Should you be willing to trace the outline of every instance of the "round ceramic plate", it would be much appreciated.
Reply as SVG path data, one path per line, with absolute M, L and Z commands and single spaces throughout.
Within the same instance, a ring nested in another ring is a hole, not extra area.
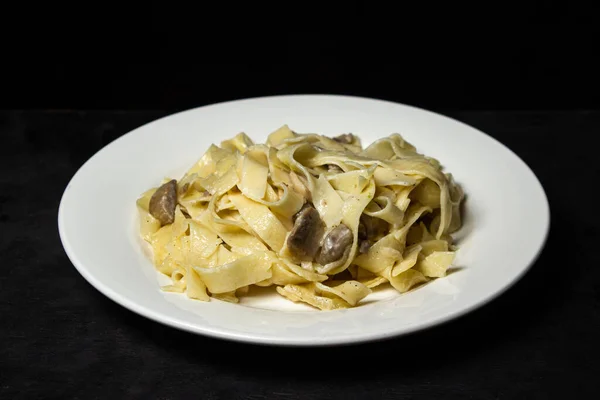
M 195 333 L 232 340 L 276 345 L 333 345 L 389 338 L 433 326 L 464 314 L 496 297 L 517 281 L 533 263 L 544 245 L 549 228 L 549 206 L 542 186 L 526 164 L 502 144 L 478 130 L 450 118 L 417 108 L 378 100 L 343 96 L 297 95 L 240 100 L 197 108 L 154 121 L 126 134 L 103 148 L 82 166 L 65 189 L 58 214 L 60 236 L 67 254 L 81 275 L 106 296 L 134 312 L 164 324 Z M 376 290 L 356 308 L 330 311 L 320 311 L 284 299 L 273 290 L 256 291 L 237 304 L 214 300 L 204 302 L 188 299 L 185 295 L 160 291 L 160 286 L 167 283 L 156 271 L 139 236 L 135 202 L 139 195 L 166 177 L 179 178 L 210 146 L 243 131 L 256 142 L 264 142 L 268 134 L 286 123 L 294 130 L 332 135 L 347 132 L 358 134 L 365 146 L 379 138 L 398 131 L 422 153 L 440 160 L 447 172 L 451 172 L 466 194 L 464 225 L 455 236 L 460 248 L 450 274 L 401 295 L 389 287 Z

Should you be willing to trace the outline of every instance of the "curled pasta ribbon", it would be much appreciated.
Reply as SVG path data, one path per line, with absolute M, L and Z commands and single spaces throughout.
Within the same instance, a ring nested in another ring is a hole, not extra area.
M 184 176 L 181 181 L 182 181 L 186 178 L 184 177 L 196 174 L 197 177 L 204 178 L 208 176 L 216 171 L 218 162 L 227 157 L 234 154 L 230 151 L 219 147 L 212 144 L 209 148 L 197 162 L 188 170 Z
M 364 214 L 368 215 L 372 217 L 379 218 L 395 226 L 399 226 L 402 222 L 404 218 L 404 212 L 397 207 L 392 201 L 389 197 L 383 196 L 379 196 L 374 199 L 365 209 Z
M 136 202 L 141 237 L 151 246 L 155 268 L 172 281 L 161 290 L 185 294 L 191 299 L 206 301 L 214 299 L 237 304 L 256 287 L 275 286 L 278 293 L 291 301 L 304 303 L 321 310 L 356 307 L 379 286 L 389 284 L 399 293 L 405 293 L 420 284 L 446 275 L 455 258 L 456 250 L 450 235 L 461 227 L 460 207 L 465 195 L 451 174 L 443 172 L 440 161 L 421 154 L 398 133 L 376 141 L 364 149 L 357 135 L 347 134 L 331 137 L 312 133 L 297 133 L 285 125 L 269 134 L 265 144 L 257 144 L 243 132 L 208 149 L 179 180 L 165 178 L 159 186 L 145 191 Z
M 279 251 L 283 246 L 285 238 L 287 234 L 287 230 L 278 218 L 270 211 L 268 207 L 246 197 L 241 194 L 230 194 L 230 199 L 239 211 L 242 218 L 259 237 L 266 244 L 274 251 Z
M 193 268 L 211 293 L 225 293 L 234 291 L 239 288 L 249 285 L 255 284 L 271 277 L 272 273 L 271 269 L 272 261 L 266 254 L 253 254 L 239 258 L 231 262 L 213 267 L 209 267 L 197 266 Z
M 269 150 L 264 146 L 254 146 L 245 153 L 242 159 L 241 177 L 238 183 L 238 187 L 244 196 L 267 207 L 271 210 L 287 218 L 291 218 L 294 214 L 298 212 L 306 200 L 297 193 L 288 189 L 289 182 L 289 178 L 279 179 L 271 187 L 268 181 L 269 176 L 273 176 L 280 172 L 287 177 L 288 176 L 278 164 L 279 160 L 274 159 Z M 273 187 L 281 190 L 281 196 L 277 196 L 274 192 Z M 284 183 L 287 179 L 288 184 Z
M 360 194 L 368 184 L 374 173 L 376 165 L 365 169 L 358 169 L 347 172 L 332 174 L 325 174 L 326 178 L 335 190 L 355 195 Z
M 352 307 L 372 292 L 367 286 L 357 281 L 347 281 L 339 285 L 331 287 L 320 283 L 310 283 L 301 285 L 288 284 L 282 287 L 280 286 L 276 289 L 280 294 L 295 302 L 301 301 L 309 304 L 322 310 L 329 310 Z
M 341 259 L 326 265 L 316 267 L 317 273 L 333 275 L 343 271 L 348 268 L 355 258 L 358 248 L 358 227 L 362 213 L 367 205 L 373 198 L 375 191 L 375 184 L 372 179 L 369 184 L 361 194 L 357 196 L 349 195 L 345 200 L 343 204 L 342 215 L 342 222 L 352 231 L 353 241 L 348 253 Z
M 362 152 L 366 156 L 380 160 L 390 160 L 396 158 L 419 158 L 419 155 L 416 151 L 415 147 L 403 139 L 400 134 L 395 133 L 385 138 L 380 139 L 376 141 L 369 146 Z
M 278 159 L 288 168 L 293 172 L 301 175 L 307 183 L 308 190 L 312 193 L 314 189 L 314 180 L 313 171 L 302 164 L 297 158 L 301 159 L 310 156 L 305 153 L 312 153 L 314 150 L 308 143 L 299 143 L 282 149 L 277 154 Z

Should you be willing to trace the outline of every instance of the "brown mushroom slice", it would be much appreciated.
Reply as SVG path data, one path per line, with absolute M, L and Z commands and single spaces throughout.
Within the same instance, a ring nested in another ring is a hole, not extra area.
M 358 226 L 358 238 L 361 240 L 369 239 L 368 238 L 366 226 L 361 217 L 361 219 Z
M 303 212 L 308 208 L 313 208 L 314 210 L 314 206 L 309 202 L 305 202 L 297 213 L 292 216 L 292 222 L 294 222 L 295 223 L 297 219 L 300 215 L 303 215 Z
M 360 242 L 359 249 L 359 253 L 361 254 L 367 254 L 372 245 L 368 240 L 364 240 Z
M 298 259 L 304 261 L 312 261 L 319 248 L 319 244 L 324 232 L 325 226 L 316 209 L 310 203 L 306 203 L 303 207 L 294 217 L 294 225 L 287 240 L 287 246 L 291 254 Z
M 181 211 L 183 215 L 186 219 L 190 219 L 192 218 L 185 208 L 183 207 L 181 207 Z
M 177 183 L 175 179 L 172 179 L 158 188 L 152 196 L 149 203 L 149 211 L 151 215 L 161 222 L 161 226 L 173 223 L 175 218 L 175 210 L 177 203 Z
M 366 238 L 372 241 L 376 241 L 387 234 L 389 230 L 389 224 L 385 221 L 379 218 L 368 216 L 370 215 L 363 214 L 360 219 L 360 223 L 364 225 L 364 231 L 361 232 L 360 224 L 359 227 L 359 234 L 366 235 Z
M 346 134 L 344 134 L 334 137 L 333 140 L 335 140 L 337 142 L 345 144 L 352 144 L 354 140 L 354 135 L 350 133 Z
M 345 224 L 341 224 L 333 228 L 325 238 L 322 245 L 321 251 L 317 260 L 318 264 L 325 265 L 340 260 L 345 254 L 353 242 L 353 235 L 351 230 Z

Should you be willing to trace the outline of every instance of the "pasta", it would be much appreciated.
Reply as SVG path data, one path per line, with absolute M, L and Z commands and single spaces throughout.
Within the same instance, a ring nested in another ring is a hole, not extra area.
M 162 290 L 183 293 L 193 300 L 209 301 L 213 298 L 236 303 L 255 286 L 275 286 L 277 293 L 291 301 L 305 303 L 320 310 L 328 310 L 356 307 L 380 285 L 389 283 L 396 291 L 403 293 L 428 280 L 444 277 L 454 261 L 456 250 L 451 235 L 461 227 L 460 206 L 465 195 L 450 173 L 445 173 L 437 160 L 421 154 L 399 134 L 394 133 L 363 148 L 359 137 L 353 134 L 344 134 L 333 138 L 318 134 L 296 133 L 286 125 L 269 134 L 266 144 L 255 144 L 244 132 L 211 147 L 179 180 L 167 178 L 158 186 L 143 193 L 137 200 L 140 222 L 140 235 L 152 248 L 154 265 L 159 272 L 171 278 L 171 283 Z

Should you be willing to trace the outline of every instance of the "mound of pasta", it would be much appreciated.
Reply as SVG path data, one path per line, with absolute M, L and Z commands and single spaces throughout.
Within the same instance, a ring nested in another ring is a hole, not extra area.
M 450 234 L 461 228 L 460 204 L 465 195 L 450 173 L 444 173 L 438 160 L 422 155 L 396 132 L 363 148 L 359 136 L 349 133 L 334 137 L 310 133 L 297 133 L 285 125 L 269 135 L 266 144 L 255 144 L 244 132 L 211 148 L 178 180 L 170 178 L 146 192 L 137 200 L 141 237 L 151 245 L 155 268 L 172 279 L 172 284 L 164 287 L 165 291 L 184 293 L 190 298 L 208 302 L 212 298 L 236 302 L 254 286 L 275 286 L 278 293 L 293 302 L 303 302 L 321 310 L 356 307 L 376 286 L 389 283 L 400 294 L 431 279 L 444 277 L 454 260 L 456 250 Z

